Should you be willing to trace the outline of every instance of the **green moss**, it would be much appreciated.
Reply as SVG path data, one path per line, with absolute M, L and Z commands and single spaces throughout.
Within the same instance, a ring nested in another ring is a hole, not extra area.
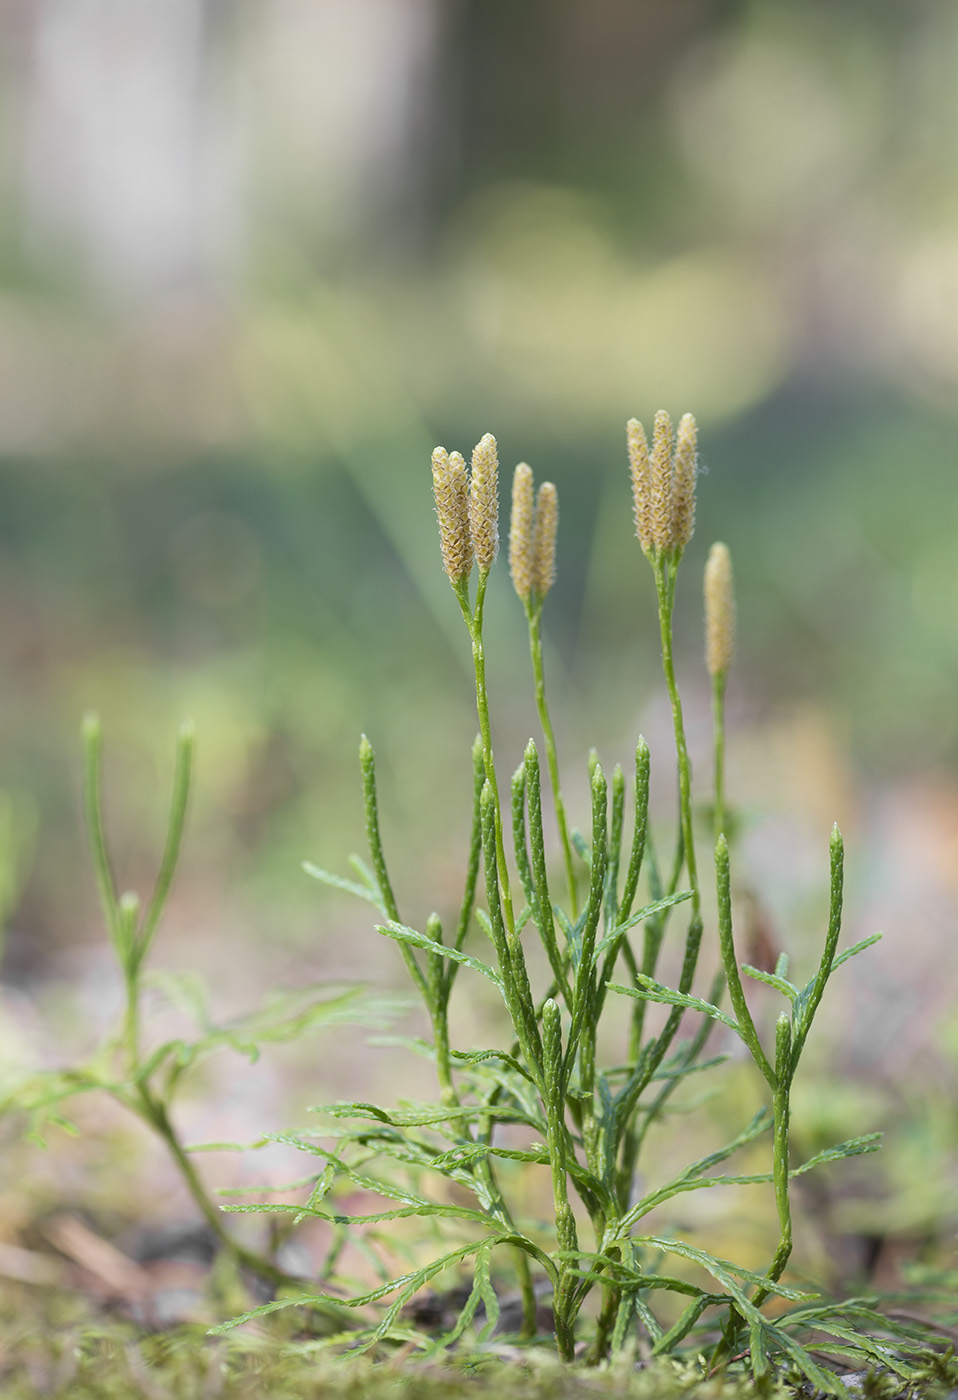
M 377 1400 L 539 1400 L 597 1400 L 607 1396 L 622 1400 L 788 1400 L 811 1393 L 787 1376 L 755 1383 L 744 1375 L 709 1375 L 701 1357 L 685 1361 L 658 1360 L 645 1367 L 623 1359 L 602 1369 L 563 1365 L 545 1351 L 511 1352 L 476 1361 L 421 1363 L 400 1350 L 385 1359 L 331 1357 L 317 1342 L 264 1332 L 210 1339 L 199 1326 L 187 1326 L 165 1333 L 146 1333 L 128 1322 L 99 1313 L 89 1299 L 76 1295 L 7 1287 L 0 1289 L 0 1327 L 4 1340 L 0 1358 L 0 1395 L 7 1400 L 168 1400 Z M 872 1400 L 936 1400 L 958 1385 L 958 1364 L 952 1356 L 929 1354 L 926 1372 L 908 1389 L 891 1374 L 864 1377 L 857 1393 Z

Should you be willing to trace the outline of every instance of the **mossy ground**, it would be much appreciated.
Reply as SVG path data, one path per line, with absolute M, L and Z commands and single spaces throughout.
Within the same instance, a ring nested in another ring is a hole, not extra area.
M 563 1365 L 545 1351 L 509 1352 L 474 1361 L 423 1362 L 405 1350 L 374 1360 L 367 1357 L 332 1357 L 314 1342 L 262 1330 L 211 1339 L 202 1325 L 181 1326 L 166 1332 L 148 1332 L 97 1307 L 80 1295 L 5 1285 L 0 1291 L 0 1394 L 4 1400 L 202 1400 L 402 1400 L 486 1400 L 574 1400 L 614 1396 L 621 1400 L 789 1400 L 811 1394 L 785 1376 L 757 1385 L 743 1375 L 710 1375 L 705 1360 L 657 1361 L 643 1367 L 624 1362 L 597 1370 Z M 852 1393 L 877 1400 L 933 1400 L 958 1394 L 958 1364 L 951 1357 L 930 1355 L 927 1376 L 909 1389 L 890 1375 L 858 1378 Z

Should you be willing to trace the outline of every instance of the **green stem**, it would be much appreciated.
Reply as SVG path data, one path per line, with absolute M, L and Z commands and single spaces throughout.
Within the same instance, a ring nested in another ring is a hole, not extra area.
M 726 829 L 725 786 L 725 698 L 727 679 L 727 670 L 713 674 L 712 683 L 713 738 L 714 752 L 714 807 L 713 818 L 714 824 L 713 835 L 716 840 Z
M 491 787 L 495 802 L 495 828 L 498 874 L 504 921 L 508 933 L 514 933 L 515 925 L 508 871 L 505 858 L 500 800 L 495 770 L 485 673 L 485 661 L 482 634 L 484 603 L 489 570 L 480 570 L 474 609 L 469 610 L 468 583 L 464 580 L 454 587 L 471 636 L 476 688 L 476 699 L 486 778 Z
M 513 1252 L 522 1306 L 522 1321 L 520 1335 L 523 1340 L 529 1340 L 536 1335 L 536 1300 L 531 1268 L 528 1256 L 523 1248 L 515 1246 Z M 485 1209 L 511 1234 L 516 1235 L 520 1233 L 516 1226 L 503 1196 L 490 1159 L 486 1156 L 475 1165 L 474 1174 L 481 1181 L 486 1194 Z M 491 1147 L 494 1125 L 493 1106 L 501 1090 L 497 1085 L 485 1102 L 490 1109 L 490 1115 L 480 1118 L 477 1123 L 475 1141 Z
M 183 720 L 178 733 L 172 799 L 165 846 L 155 887 L 146 910 L 136 942 L 136 957 L 139 964 L 144 961 L 166 902 L 179 859 L 185 825 L 186 814 L 190 791 L 194 734 L 192 722 Z
M 720 954 L 728 986 L 729 995 L 741 1038 L 749 1050 L 756 1065 L 771 1088 L 773 1095 L 778 1092 L 779 1080 L 777 1069 L 772 1069 L 761 1045 L 746 999 L 740 976 L 734 944 L 730 888 L 729 852 L 726 838 L 722 833 L 717 839 L 715 855 Z
M 679 558 L 673 554 L 654 558 L 652 562 L 657 594 L 663 671 L 671 707 L 678 769 L 679 806 L 679 831 L 669 893 L 675 892 L 684 862 L 692 895 L 680 984 L 680 991 L 689 992 L 693 983 L 702 935 L 701 898 L 694 841 L 692 806 L 692 774 L 685 733 L 683 711 L 674 668 L 672 619 L 675 584 Z M 624 1132 L 618 1177 L 620 1199 L 625 1199 L 631 1186 L 642 1141 L 649 1122 L 641 1131 L 629 1120 L 633 1108 L 673 1042 L 682 1018 L 681 1010 L 676 1009 L 670 1013 L 665 1026 L 634 1085 L 630 1086 L 630 1102 L 623 1114 L 627 1126 Z M 644 962 L 655 964 L 665 927 L 664 918 L 660 929 L 647 929 Z M 637 1063 L 644 1015 L 634 1013 L 630 1041 L 630 1058 Z
M 240 1264 L 275 1286 L 291 1286 L 303 1291 L 303 1280 L 295 1277 L 238 1243 L 225 1229 L 221 1214 L 210 1200 L 194 1166 L 179 1140 L 163 1104 L 153 1098 L 146 1087 L 140 1085 L 138 1100 L 122 1099 L 161 1138 L 191 1197 L 219 1244 Z M 355 1316 L 324 1300 L 316 1304 L 335 1324 L 337 1330 L 352 1329 L 356 1324 Z
M 547 702 L 544 673 L 541 628 L 541 602 L 535 605 L 530 601 L 526 606 L 529 629 L 530 653 L 535 683 L 535 700 L 546 751 L 546 755 L 567 880 L 572 922 L 577 919 L 579 911 L 578 897 L 573 856 L 564 803 L 561 792 L 555 739 Z
M 122 1034 L 123 1053 L 126 1057 L 128 1073 L 135 1074 L 140 1062 L 139 1045 L 140 1035 L 138 977 L 124 969 L 125 1001 Z
M 461 1099 L 455 1086 L 451 1064 L 447 1009 L 445 1003 L 441 1007 L 437 1007 L 432 1018 L 437 1070 L 443 1104 L 459 1107 Z M 481 1191 L 488 1201 L 492 1212 L 510 1233 L 519 1233 L 502 1194 L 492 1163 L 487 1156 L 478 1160 L 473 1167 L 473 1174 L 481 1184 Z M 529 1259 L 523 1250 L 517 1248 L 514 1253 L 522 1305 L 522 1323 L 521 1334 L 524 1339 L 532 1339 L 536 1330 L 536 1303 L 534 1287 Z M 481 1131 L 475 1138 L 467 1125 L 463 1130 L 465 1136 L 470 1142 L 480 1140 Z
M 769 1280 L 776 1283 L 783 1273 L 792 1250 L 792 1231 L 789 1189 L 789 1135 L 792 1035 L 788 1016 L 783 1012 L 779 1017 L 776 1029 L 775 1071 L 777 1083 L 773 1096 L 774 1130 L 773 1143 L 773 1176 L 777 1211 L 780 1229 L 780 1242 L 767 1272 Z M 769 1290 L 760 1287 L 752 1300 L 758 1307 L 769 1295 Z
M 609 1343 L 616 1321 L 621 1301 L 621 1288 L 609 1284 L 603 1286 L 603 1300 L 596 1323 L 596 1332 L 586 1357 L 587 1364 L 597 1365 L 606 1359 L 609 1347 Z M 609 1258 L 618 1261 L 621 1251 L 615 1248 L 608 1251 Z
M 568 1197 L 566 1158 L 568 1139 L 565 1121 L 565 1093 L 567 1078 L 561 1040 L 561 1015 L 555 999 L 548 998 L 542 1007 L 542 1031 L 544 1082 L 542 1097 L 546 1113 L 547 1139 L 553 1191 L 554 1214 L 559 1257 L 556 1261 L 558 1280 L 554 1292 L 553 1306 L 557 1347 L 561 1358 L 570 1362 L 574 1357 L 574 1271 L 577 1265 L 578 1240 L 575 1219 Z
M 380 895 L 382 907 L 388 919 L 394 922 L 401 922 L 397 903 L 388 873 L 379 825 L 375 753 L 367 736 L 362 734 L 359 752 L 362 780 L 367 842 Z M 400 952 L 410 976 L 428 1008 L 430 1004 L 430 995 L 426 980 L 412 950 L 405 943 L 400 943 Z

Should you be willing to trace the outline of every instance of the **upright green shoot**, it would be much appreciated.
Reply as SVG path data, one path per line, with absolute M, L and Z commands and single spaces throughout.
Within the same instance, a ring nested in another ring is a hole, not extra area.
M 526 614 L 537 711 L 541 727 L 564 863 L 571 917 L 575 921 L 579 912 L 576 874 L 565 806 L 561 790 L 555 737 L 547 700 L 543 658 L 541 622 L 544 599 L 554 583 L 558 516 L 558 499 L 555 485 L 543 481 L 534 497 L 534 479 L 531 467 L 521 462 L 516 468 L 513 479 L 509 550 L 510 573 L 515 590 L 522 603 Z

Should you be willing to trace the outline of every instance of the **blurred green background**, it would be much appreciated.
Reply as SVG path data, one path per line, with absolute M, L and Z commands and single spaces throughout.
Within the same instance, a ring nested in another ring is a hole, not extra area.
M 683 568 L 677 619 L 695 752 L 704 771 L 708 741 L 698 596 L 707 544 L 725 538 L 736 562 L 742 645 L 731 692 L 732 793 L 752 811 L 751 853 L 771 919 L 819 909 L 827 828 L 838 815 L 855 843 L 853 935 L 884 925 L 901 937 L 846 1015 L 851 1060 L 878 1076 L 955 1062 L 958 1046 L 942 1049 L 958 875 L 956 384 L 958 363 L 958 9 L 940 0 L 527 0 L 47 0 L 0 9 L 0 773 L 8 984 L 28 987 L 102 938 L 78 820 L 78 724 L 86 707 L 100 709 L 107 733 L 107 791 L 121 882 L 143 884 L 156 858 L 178 717 L 197 721 L 199 768 L 188 850 L 171 911 L 172 938 L 215 969 L 265 947 L 277 970 L 348 971 L 341 931 L 366 926 L 300 875 L 303 856 L 336 868 L 361 837 L 355 742 L 366 729 L 380 752 L 386 835 L 413 921 L 454 887 L 474 728 L 466 639 L 439 562 L 429 488 L 429 450 L 438 442 L 467 452 L 484 430 L 496 433 L 505 472 L 523 458 L 560 488 L 559 580 L 544 612 L 554 701 L 573 805 L 585 794 L 584 748 L 626 763 L 640 725 L 666 746 L 649 573 L 631 532 L 623 423 L 663 407 L 697 414 L 703 463 L 696 535 Z M 503 767 L 510 771 L 533 724 L 522 617 L 502 566 L 490 596 L 489 661 Z

